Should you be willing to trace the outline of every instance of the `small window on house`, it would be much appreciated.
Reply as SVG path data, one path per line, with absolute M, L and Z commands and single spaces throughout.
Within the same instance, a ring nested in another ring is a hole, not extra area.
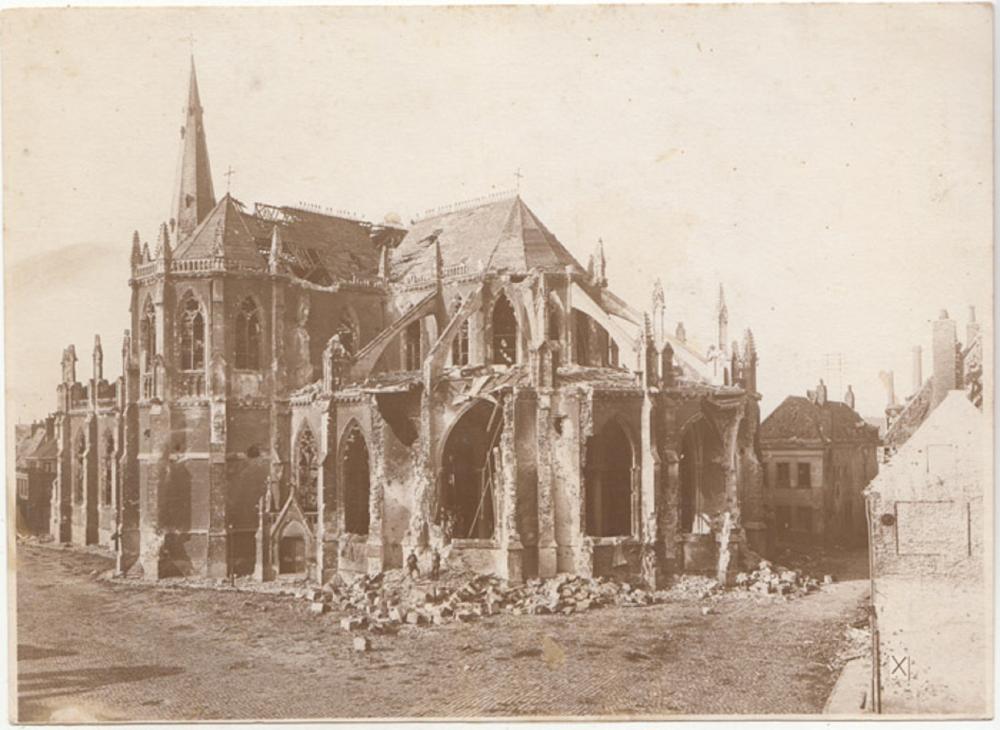
M 803 532 L 811 533 L 813 530 L 813 510 L 809 507 L 796 507 L 796 529 Z
M 797 466 L 798 488 L 809 488 L 812 486 L 811 477 L 811 465 L 808 463 L 799 463 Z
M 780 488 L 787 488 L 791 486 L 790 479 L 790 464 L 786 462 L 778 462 L 776 466 L 776 486 Z

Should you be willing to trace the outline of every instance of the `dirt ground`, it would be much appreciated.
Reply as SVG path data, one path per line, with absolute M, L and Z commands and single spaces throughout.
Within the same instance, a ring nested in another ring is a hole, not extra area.
M 837 677 L 837 653 L 868 589 L 863 552 L 840 559 L 850 580 L 835 583 L 812 595 L 786 602 L 759 596 L 727 594 L 717 599 L 683 598 L 674 603 L 641 608 L 605 608 L 571 616 L 496 616 L 465 624 L 403 628 L 396 636 L 374 636 L 369 654 L 352 651 L 352 635 L 339 627 L 339 614 L 308 615 L 305 601 L 281 596 L 105 582 L 96 575 L 112 565 L 108 557 L 49 546 L 17 545 L 18 718 L 22 721 L 189 720 L 270 718 L 648 716 L 707 714 L 818 714 Z

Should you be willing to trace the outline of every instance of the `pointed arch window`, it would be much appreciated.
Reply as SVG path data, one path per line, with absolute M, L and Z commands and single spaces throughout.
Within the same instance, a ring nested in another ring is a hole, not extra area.
M 562 338 L 562 312 L 558 303 L 551 298 L 546 304 L 548 311 L 548 329 L 547 336 L 550 341 L 560 342 Z
M 404 369 L 408 371 L 413 371 L 420 370 L 422 362 L 421 345 L 421 323 L 419 319 L 407 325 L 404 334 Z
M 152 370 L 156 352 L 156 310 L 151 298 L 147 297 L 142 312 L 140 322 L 140 337 L 141 355 L 140 360 L 143 372 L 147 372 Z
M 518 328 L 517 321 L 512 304 L 505 294 L 501 293 L 493 307 L 491 318 L 492 328 L 492 360 L 493 364 L 508 365 L 516 364 L 517 359 L 517 350 Z
M 360 329 L 356 318 L 350 309 L 342 314 L 337 332 L 340 338 L 341 343 L 350 355 L 354 355 L 360 344 Z
M 114 488 L 113 470 L 115 447 L 114 436 L 109 432 L 105 434 L 103 466 L 101 503 L 105 506 L 110 506 L 112 502 L 113 486 Z
M 262 321 L 260 309 L 251 297 L 247 297 L 241 304 L 237 313 L 236 324 L 236 341 L 235 368 L 243 370 L 259 370 L 261 366 L 262 332 Z
M 469 361 L 469 319 L 467 318 L 461 324 L 455 338 L 452 343 L 452 365 L 460 367 L 468 365 Z M 457 315 L 463 304 L 463 298 L 459 295 L 453 299 L 452 306 L 452 316 Z
M 193 295 L 188 294 L 183 301 L 178 325 L 180 329 L 180 370 L 200 370 L 204 368 L 205 360 L 205 322 L 200 305 Z
M 78 504 L 82 504 L 84 500 L 85 473 L 87 444 L 83 433 L 80 433 L 77 439 L 74 455 L 73 484 L 73 492 L 74 502 Z
M 297 438 L 295 457 L 295 479 L 297 496 L 302 509 L 307 512 L 317 511 L 318 464 L 316 442 L 311 430 L 305 425 Z

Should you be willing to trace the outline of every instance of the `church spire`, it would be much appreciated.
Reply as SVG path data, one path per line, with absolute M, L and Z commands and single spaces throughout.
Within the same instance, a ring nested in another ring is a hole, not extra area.
M 182 240 L 189 235 L 214 207 L 216 202 L 212 182 L 203 122 L 203 110 L 201 106 L 193 55 L 191 61 L 188 102 L 187 100 L 185 123 L 181 131 L 182 141 L 182 155 L 179 185 L 176 206 L 177 239 Z

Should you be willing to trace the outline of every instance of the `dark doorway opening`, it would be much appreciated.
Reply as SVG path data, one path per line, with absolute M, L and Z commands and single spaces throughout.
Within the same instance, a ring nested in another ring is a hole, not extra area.
M 633 469 L 634 459 L 631 442 L 620 424 L 612 420 L 605 424 L 598 434 L 588 440 L 584 474 L 587 534 L 594 537 L 625 536 L 632 534 Z
M 441 522 L 448 526 L 452 537 L 490 539 L 495 532 L 494 489 L 499 467 L 499 438 L 503 425 L 503 417 L 499 407 L 488 401 L 479 401 L 463 414 L 450 432 L 442 455 Z
M 370 491 L 369 453 L 363 436 L 359 427 L 353 426 L 346 437 L 343 454 L 343 474 L 345 489 L 345 528 L 348 533 L 364 535 L 369 534 L 370 512 L 369 507 Z
M 303 537 L 299 536 L 286 536 L 281 538 L 279 545 L 279 574 L 298 574 L 306 572 L 305 542 Z

